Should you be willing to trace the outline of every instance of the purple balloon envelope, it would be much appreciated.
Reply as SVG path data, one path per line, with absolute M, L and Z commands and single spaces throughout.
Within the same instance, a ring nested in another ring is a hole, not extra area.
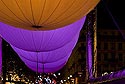
M 68 55 L 70 54 L 68 53 L 71 53 L 77 42 L 79 36 L 79 32 L 72 40 L 72 41 L 68 43 L 64 46 L 58 49 L 52 51 L 44 52 L 33 52 L 20 49 L 15 47 L 16 46 L 11 45 L 11 46 L 16 53 L 17 53 L 19 57 L 22 57 L 26 59 L 34 62 L 38 62 L 42 63 L 45 62 L 43 63 L 48 63 L 60 60 L 61 59 Z
M 58 29 L 46 31 L 36 31 L 26 30 L 18 28 L 16 28 L 12 26 L 6 24 L 0 23 L 0 34 L 4 40 L 5 40 L 10 44 L 18 48 L 28 51 L 41 52 L 41 51 L 44 52 L 51 51 L 59 48 L 62 47 L 71 41 L 76 34 L 79 33 L 82 28 L 85 21 L 85 18 L 87 17 L 85 17 L 81 19 L 76 22 L 64 27 Z
M 41 73 L 46 73 L 55 72 L 59 70 L 65 65 L 68 60 L 68 59 L 70 56 L 70 54 L 61 59 L 57 61 L 49 63 L 43 63 L 45 62 L 41 63 L 37 62 L 33 62 L 29 60 L 25 59 L 27 58 L 20 57 L 22 61 L 26 64 L 27 67 L 36 72 Z

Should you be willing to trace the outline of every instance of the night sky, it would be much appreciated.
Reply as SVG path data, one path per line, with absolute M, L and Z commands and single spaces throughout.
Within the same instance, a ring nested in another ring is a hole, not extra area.
M 117 1 L 119 0 L 101 0 L 99 4 L 97 6 L 98 12 L 97 10 L 97 15 L 98 19 L 97 20 L 98 24 L 98 28 L 103 28 L 107 29 L 105 28 L 112 29 L 116 29 L 120 28 L 121 29 L 125 29 L 125 16 L 124 9 L 125 11 L 124 7 L 125 9 L 123 2 L 124 4 L 123 0 Z

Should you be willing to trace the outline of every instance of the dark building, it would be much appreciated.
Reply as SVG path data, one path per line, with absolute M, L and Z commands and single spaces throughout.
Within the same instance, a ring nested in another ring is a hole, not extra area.
M 124 36 L 125 32 L 124 27 L 125 27 L 123 22 L 124 22 L 125 19 L 123 19 L 124 17 L 121 13 L 121 16 L 119 12 L 118 15 L 115 10 L 116 9 L 115 4 L 116 6 L 116 1 L 113 5 L 112 1 L 104 0 L 97 6 L 96 12 L 97 12 L 95 17 L 97 18 L 96 22 L 97 22 L 97 43 L 97 77 L 103 76 L 111 73 L 114 72 L 125 69 L 125 41 Z M 68 62 L 64 68 L 62 70 L 62 79 L 66 81 L 64 82 L 67 84 L 86 84 L 86 55 L 87 57 L 86 48 L 86 25 L 84 25 L 83 30 L 82 28 L 78 43 L 77 44 L 73 51 L 71 56 Z M 115 81 L 107 83 L 108 84 L 112 83 L 113 84 L 119 83 L 123 84 L 123 81 L 122 83 L 118 80 Z M 116 10 L 119 11 L 120 13 L 120 10 Z M 69 76 L 72 75 L 72 77 Z M 121 80 L 124 81 L 124 80 L 125 79 Z M 107 81 L 102 81 L 105 82 Z M 121 3 L 120 1 L 119 3 Z M 107 8 L 108 6 L 108 10 Z
M 98 36 L 98 50 L 97 48 L 98 53 L 97 57 L 98 61 L 97 68 L 98 66 L 98 76 L 100 76 L 104 73 L 106 72 L 109 73 L 114 72 L 119 70 L 124 69 L 125 63 L 125 58 L 124 60 L 125 54 L 125 42 L 122 36 L 121 37 L 121 33 L 117 30 L 113 30 L 107 29 L 109 30 L 98 30 L 97 34 Z M 123 29 L 122 32 L 125 32 Z

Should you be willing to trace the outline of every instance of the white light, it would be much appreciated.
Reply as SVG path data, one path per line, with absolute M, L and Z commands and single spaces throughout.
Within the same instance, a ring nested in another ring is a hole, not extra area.
M 38 79 L 43 80 L 41 78 Z
M 107 75 L 109 73 L 107 72 L 106 72 L 102 75 Z
M 79 77 L 83 76 L 81 75 L 80 73 Z
M 56 78 L 56 74 L 52 74 L 55 76 Z
M 23 74 L 20 75 L 23 76 Z
M 109 72 L 112 73 L 114 72 Z
M 60 73 L 57 74 L 60 75 Z
M 72 77 L 72 75 L 69 76 Z
M 65 79 L 64 81 L 66 81 Z
M 5 79 L 8 80 L 8 78 Z
M 70 77 L 67 78 L 70 79 Z
M 61 80 L 61 83 L 63 83 L 63 80 Z

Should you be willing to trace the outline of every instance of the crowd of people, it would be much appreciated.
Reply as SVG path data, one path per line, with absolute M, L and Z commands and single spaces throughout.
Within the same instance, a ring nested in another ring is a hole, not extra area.
M 37 83 L 35 84 L 57 84 L 57 77 L 55 75 L 51 74 L 41 74 L 43 75 L 38 76 L 35 82 Z

